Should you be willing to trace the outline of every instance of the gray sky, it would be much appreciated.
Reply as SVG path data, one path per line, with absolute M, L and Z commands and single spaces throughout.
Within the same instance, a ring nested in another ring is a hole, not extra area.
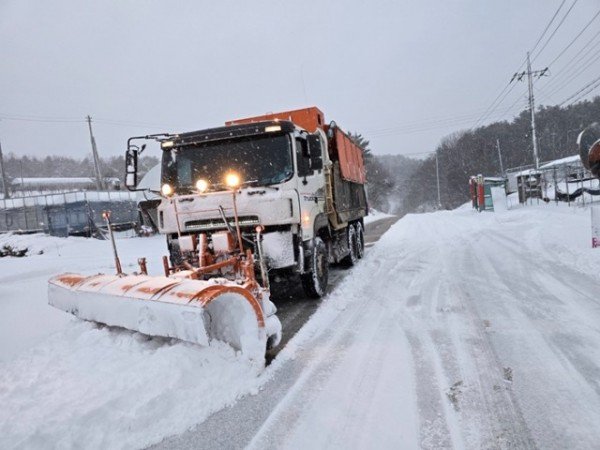
M 443 1 L 238 1 L 52 1 L 0 0 L 0 138 L 4 151 L 39 156 L 58 154 L 83 157 L 91 152 L 84 115 L 98 119 L 93 127 L 101 156 L 122 154 L 128 136 L 163 131 L 187 131 L 220 125 L 228 119 L 313 105 L 322 108 L 327 120 L 335 120 L 344 129 L 360 132 L 371 141 L 375 153 L 409 154 L 434 150 L 442 137 L 454 131 L 473 126 L 515 72 L 563 0 Z M 532 68 L 545 68 L 600 9 L 600 0 L 579 0 Z M 599 62 L 548 99 L 551 77 L 536 84 L 542 104 L 560 103 L 599 74 Z M 600 29 L 599 17 L 550 69 L 556 74 Z M 524 106 L 526 83 L 519 83 L 489 119 L 501 117 L 500 111 L 515 105 L 504 117 Z M 567 0 L 548 35 L 574 0 Z

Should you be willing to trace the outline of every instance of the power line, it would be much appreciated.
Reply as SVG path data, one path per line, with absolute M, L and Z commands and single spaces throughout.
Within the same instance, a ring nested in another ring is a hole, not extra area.
M 576 97 L 580 96 L 572 102 L 570 103 L 573 103 L 584 96 L 588 94 L 598 87 L 599 85 L 600 87 L 600 77 L 597 77 L 597 78 L 593 80 L 577 91 L 558 105 L 559 107 L 563 105 L 571 100 Z M 585 91 L 593 85 L 595 85 L 588 91 L 583 94 L 584 95 L 578 96 L 584 91 Z
M 486 114 L 480 118 L 473 128 L 477 127 L 478 125 L 491 116 L 507 97 L 508 97 L 515 87 L 515 83 L 514 85 L 512 79 L 506 87 L 510 86 L 510 88 L 500 99 L 494 108 L 493 108 Z
M 510 86 L 511 84 L 509 81 L 498 95 L 479 118 L 478 118 L 476 122 L 473 126 L 472 128 L 476 128 L 487 116 L 488 112 L 494 106 L 498 100 Z
M 81 123 L 86 121 L 82 119 L 73 119 L 51 118 L 47 118 L 37 117 L 39 118 L 24 116 L 13 116 L 5 114 L 0 114 L 0 120 L 19 121 L 33 122 L 52 123 Z
M 547 25 L 538 39 L 534 46 L 530 51 L 530 53 L 533 53 L 544 36 L 548 30 L 562 8 L 566 2 L 566 0 L 563 0 Z M 520 70 L 519 68 L 517 71 Z
M 574 0 L 573 2 L 560 21 L 557 26 L 541 48 L 537 53 L 531 60 L 531 62 L 534 62 L 537 58 L 543 51 L 552 39 L 558 30 L 562 25 L 578 1 L 579 0 Z
M 557 85 L 554 86 L 552 90 L 544 95 L 544 98 L 548 99 L 555 94 L 559 92 L 569 85 L 577 78 L 581 75 L 588 69 L 594 65 L 600 58 L 600 50 L 593 54 L 591 60 L 586 64 L 582 67 L 575 67 L 574 72 L 572 69 L 570 76 L 565 80 Z
M 379 129 L 365 130 L 364 133 L 375 134 L 384 134 L 389 132 L 402 131 L 409 131 L 415 129 L 427 128 L 431 127 L 436 128 L 438 125 L 443 126 L 458 121 L 471 120 L 479 115 L 479 113 L 464 113 L 466 114 L 448 116 L 435 119 L 425 119 L 414 122 L 409 122 L 402 124 L 398 124 L 394 126 Z
M 596 82 L 596 84 L 590 88 L 590 89 L 583 93 L 579 96 L 570 102 L 567 106 L 573 105 L 575 103 L 581 100 L 587 95 L 594 91 L 595 90 L 600 87 L 600 82 Z
M 513 75 L 513 78 L 502 90 L 482 115 L 473 126 L 472 128 L 476 127 L 493 113 L 512 91 L 515 85 L 513 83 L 515 77 Z M 564 5 L 567 0 L 563 0 L 544 29 L 529 53 L 533 53 L 544 37 Z M 577 2 L 579 0 L 575 0 L 561 20 L 538 54 L 545 48 L 562 24 Z M 526 58 L 516 71 L 517 74 L 526 63 L 527 59 Z
M 579 68 L 579 63 L 585 59 L 594 49 L 600 45 L 600 40 L 597 41 L 595 45 L 591 46 L 584 54 L 584 52 L 596 39 L 600 34 L 600 30 L 565 64 L 558 72 L 554 73 L 552 78 L 542 89 L 546 89 L 555 84 L 562 78 L 562 74 L 570 72 L 575 71 Z
M 519 101 L 523 101 L 523 96 L 527 94 L 528 90 L 527 89 L 519 95 L 514 102 L 508 109 L 508 110 L 512 110 L 516 106 Z
M 458 114 L 453 114 L 449 116 L 440 116 L 428 118 L 423 118 L 418 120 L 407 122 L 399 123 L 383 128 L 371 129 L 364 132 L 370 132 L 372 133 L 397 129 L 399 127 L 412 126 L 416 126 L 450 120 L 459 117 L 475 117 L 479 115 L 484 109 L 480 109 L 470 112 L 466 112 Z
M 369 138 L 408 134 L 412 134 L 450 127 L 453 126 L 467 125 L 472 122 L 472 119 L 466 118 L 460 119 L 450 120 L 446 122 L 435 125 L 428 125 L 417 127 L 409 127 L 393 129 L 384 132 L 372 133 L 365 132 L 364 134 L 369 136 Z M 501 112 L 497 118 L 502 118 L 506 116 L 508 109 Z
M 177 128 L 172 126 L 167 126 L 159 124 L 154 123 L 142 122 L 129 121 L 113 119 L 98 118 L 94 120 L 95 122 L 110 125 L 129 126 L 138 127 L 142 127 L 159 128 L 166 129 Z
M 575 37 L 548 65 L 549 66 L 553 66 L 551 65 L 562 56 L 577 40 L 587 29 L 596 19 L 600 14 L 600 9 L 585 26 Z
M 85 119 L 70 117 L 37 116 L 36 116 L 0 113 L 0 120 L 33 122 L 44 123 L 83 123 L 87 121 Z M 172 126 L 166 126 L 154 123 L 138 122 L 128 121 L 116 119 L 98 118 L 93 121 L 100 124 L 107 125 L 130 127 L 157 128 L 165 129 L 176 128 Z
M 526 74 L 527 76 L 529 99 L 529 106 L 531 117 L 532 140 L 534 156 L 535 168 L 539 169 L 539 157 L 537 143 L 535 117 L 535 107 L 533 87 L 533 77 L 537 76 L 539 78 L 546 75 L 548 68 L 534 71 L 531 69 L 530 54 L 528 51 L 527 56 L 527 70 L 521 73 L 517 73 L 513 76 L 513 80 L 516 79 L 520 82 Z

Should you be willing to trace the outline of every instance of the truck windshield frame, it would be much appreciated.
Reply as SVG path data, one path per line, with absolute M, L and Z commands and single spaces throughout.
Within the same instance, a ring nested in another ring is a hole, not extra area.
M 164 152 L 162 160 L 162 177 L 164 183 L 168 183 L 174 187 L 176 192 L 182 194 L 194 192 L 196 182 L 200 179 L 206 180 L 209 185 L 209 191 L 221 191 L 229 189 L 224 183 L 225 175 L 231 172 L 239 174 L 242 184 L 261 186 L 280 184 L 292 178 L 294 174 L 294 162 L 292 144 L 289 134 L 263 134 L 210 141 L 172 149 Z

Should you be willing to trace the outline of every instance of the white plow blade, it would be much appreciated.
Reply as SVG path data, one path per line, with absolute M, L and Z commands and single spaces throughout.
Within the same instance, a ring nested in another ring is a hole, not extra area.
M 112 326 L 122 327 L 149 335 L 175 338 L 207 346 L 212 339 L 220 340 L 243 352 L 250 359 L 263 359 L 267 340 L 266 320 L 271 335 L 274 321 L 279 322 L 275 315 L 265 318 L 261 304 L 246 290 L 232 283 L 161 277 L 152 277 L 145 275 L 131 275 L 127 276 L 105 275 L 85 276 L 74 274 L 65 274 L 50 279 L 48 297 L 50 305 L 75 315 L 79 318 Z

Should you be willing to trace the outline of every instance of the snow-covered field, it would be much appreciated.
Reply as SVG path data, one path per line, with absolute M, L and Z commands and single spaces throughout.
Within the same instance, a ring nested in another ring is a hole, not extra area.
M 245 394 L 270 395 L 260 388 L 277 382 L 291 364 L 300 368 L 296 379 L 264 420 L 257 424 L 249 447 L 454 448 L 594 448 L 600 440 L 600 251 L 591 249 L 589 209 L 550 205 L 514 209 L 503 213 L 475 213 L 468 209 L 406 216 L 390 229 L 328 298 L 271 365 L 259 376 L 245 361 L 224 345 L 206 348 L 81 323 L 46 306 L 45 281 L 51 274 L 66 270 L 111 271 L 111 254 L 107 242 L 41 237 L 0 237 L 0 247 L 5 239 L 20 239 L 45 253 L 25 258 L 0 258 L 0 448 L 137 448 L 182 432 Z M 165 251 L 161 237 L 123 240 L 119 241 L 124 260 L 135 261 L 134 256 L 148 255 L 152 272 L 159 273 L 158 257 Z M 236 423 L 226 423 L 221 432 L 236 434 Z

